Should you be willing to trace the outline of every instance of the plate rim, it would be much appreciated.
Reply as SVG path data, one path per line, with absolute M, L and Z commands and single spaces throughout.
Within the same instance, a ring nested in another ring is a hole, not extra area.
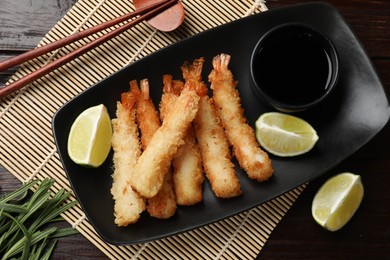
M 349 27 L 343 18 L 336 9 L 331 4 L 320 2 L 315 3 L 302 3 L 273 9 L 266 12 L 257 14 L 230 22 L 214 28 L 203 31 L 199 33 L 176 42 L 144 57 L 132 63 L 125 66 L 121 69 L 92 85 L 65 103 L 54 113 L 52 120 L 52 130 L 58 154 L 65 172 L 78 201 L 88 219 L 90 224 L 94 227 L 95 231 L 107 242 L 114 245 L 130 245 L 136 243 L 141 243 L 166 237 L 195 229 L 208 224 L 216 222 L 251 209 L 262 204 L 298 187 L 299 185 L 291 188 L 288 190 L 275 195 L 271 198 L 257 205 L 250 205 L 236 213 L 223 216 L 218 219 L 209 220 L 207 223 L 203 224 L 195 225 L 190 228 L 179 230 L 174 230 L 170 233 L 134 241 L 123 242 L 115 241 L 106 237 L 89 217 L 88 211 L 86 212 L 83 204 L 79 197 L 78 193 L 74 188 L 73 182 L 66 168 L 67 168 L 63 159 L 58 142 L 58 137 L 56 134 L 56 120 L 59 120 L 59 117 L 65 108 L 80 96 L 85 95 L 92 89 L 99 85 L 103 85 L 105 81 L 112 77 L 116 77 L 136 64 L 140 62 L 145 62 L 157 54 L 166 51 L 167 49 L 174 48 L 178 45 L 193 40 L 193 38 L 201 37 L 205 34 L 211 33 L 221 27 L 226 27 L 233 23 L 236 23 L 238 20 L 255 19 L 254 16 L 258 16 L 266 14 L 270 16 L 270 13 L 288 9 L 298 8 L 302 6 L 314 6 L 331 8 L 332 12 L 336 12 L 344 23 Z M 387 117 L 380 128 L 376 129 L 375 133 L 365 140 L 358 148 L 341 160 L 325 169 L 319 172 L 308 181 L 315 179 L 327 172 L 341 162 L 365 145 L 383 129 L 388 122 L 390 115 L 388 106 L 387 113 Z M 374 74 L 378 79 L 383 90 L 386 91 L 371 61 L 366 53 L 370 67 L 374 70 Z M 351 30 L 353 35 L 364 52 L 365 52 L 363 46 Z

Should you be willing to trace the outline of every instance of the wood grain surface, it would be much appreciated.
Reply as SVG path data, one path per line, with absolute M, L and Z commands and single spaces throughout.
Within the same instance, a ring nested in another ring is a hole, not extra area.
M 375 138 L 360 150 L 325 175 L 310 183 L 297 201 L 272 233 L 270 238 L 258 256 L 262 259 L 390 259 L 390 142 L 390 128 L 388 124 Z M 41 38 L 45 35 L 77 0 L 59 0 L 55 1 L 39 0 L 0 0 L 0 60 L 13 56 L 35 47 Z M 359 0 L 333 0 L 328 2 L 334 5 L 345 18 L 361 42 L 371 59 L 387 91 L 390 91 L 390 2 L 386 0 L 379 1 Z M 314 194 L 327 178 L 342 171 L 350 171 L 361 175 L 365 188 L 365 196 L 361 206 L 350 222 L 341 230 L 333 233 L 326 231 L 316 224 L 311 215 L 311 204 Z M 53 259 L 104 259 L 108 258 L 80 234 L 71 237 L 61 238 L 54 252 Z M 20 182 L 0 165 L 0 196 L 13 190 L 20 186 Z M 269 9 L 309 1 L 287 0 L 270 0 L 266 2 Z M 10 75 L 15 72 L 15 68 L 0 73 L 0 85 L 4 84 Z M 70 226 L 65 221 L 61 226 Z

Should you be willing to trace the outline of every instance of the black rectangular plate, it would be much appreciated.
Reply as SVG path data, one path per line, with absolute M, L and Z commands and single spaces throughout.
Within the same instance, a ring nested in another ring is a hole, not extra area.
M 360 148 L 379 132 L 389 119 L 389 103 L 382 85 L 370 61 L 361 45 L 341 16 L 333 6 L 323 3 L 309 3 L 277 9 L 250 16 L 204 32 L 179 42 L 146 57 L 132 64 L 88 89 L 63 106 L 56 114 L 53 120 L 53 130 L 58 150 L 66 172 L 78 199 L 90 222 L 102 238 L 110 244 L 123 245 L 148 241 L 190 230 L 225 218 L 257 206 L 323 174 Z M 211 68 L 211 61 L 214 56 L 222 52 L 232 55 L 230 67 L 235 77 L 239 81 L 238 87 L 249 124 L 253 127 L 258 116 L 271 110 L 255 98 L 250 86 L 249 63 L 251 52 L 259 38 L 268 30 L 285 22 L 295 22 L 306 23 L 327 35 L 334 43 L 339 54 L 340 64 L 340 74 L 337 89 L 327 102 L 313 110 L 297 115 L 308 121 L 317 131 L 320 138 L 314 149 L 305 155 L 289 158 L 271 157 L 275 170 L 274 175 L 268 182 L 260 183 L 249 180 L 240 167 L 236 167 L 244 194 L 237 198 L 225 200 L 217 199 L 211 191 L 207 180 L 204 185 L 204 202 L 188 207 L 179 207 L 174 217 L 167 220 L 160 220 L 152 218 L 145 212 L 137 223 L 124 228 L 114 225 L 113 200 L 110 191 L 113 171 L 112 152 L 104 165 L 96 169 L 83 168 L 73 163 L 67 155 L 67 139 L 71 125 L 79 113 L 88 107 L 102 103 L 106 105 L 112 118 L 115 116 L 116 102 L 120 100 L 120 94 L 128 90 L 130 80 L 149 78 L 152 98 L 157 105 L 160 101 L 162 90 L 162 74 L 172 74 L 174 78 L 181 79 L 180 67 L 184 61 L 191 61 L 196 58 L 205 57 L 204 76 L 205 83 Z

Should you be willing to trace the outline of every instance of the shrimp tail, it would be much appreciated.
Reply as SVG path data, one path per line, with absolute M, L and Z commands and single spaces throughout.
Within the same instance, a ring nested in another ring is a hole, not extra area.
M 263 181 L 268 179 L 272 176 L 273 170 L 272 164 L 267 154 L 260 147 L 255 137 L 253 128 L 249 126 L 245 117 L 237 87 L 237 82 L 233 80 L 233 75 L 228 67 L 230 60 L 230 55 L 224 54 L 220 54 L 212 60 L 213 70 L 209 75 L 209 79 L 213 93 L 213 97 L 223 126 L 228 139 L 233 148 L 233 153 L 240 165 L 246 172 L 250 178 L 259 181 Z
M 195 90 L 201 98 L 199 104 L 199 109 L 194 121 L 195 134 L 197 139 L 202 161 L 203 167 L 207 178 L 215 195 L 221 198 L 229 198 L 237 196 L 242 193 L 239 180 L 234 169 L 234 165 L 231 160 L 230 149 L 214 107 L 213 102 L 207 95 L 207 89 L 201 77 L 201 72 L 204 60 L 202 58 L 194 60 L 193 64 L 185 63 L 182 67 L 182 72 L 185 79 L 185 89 Z

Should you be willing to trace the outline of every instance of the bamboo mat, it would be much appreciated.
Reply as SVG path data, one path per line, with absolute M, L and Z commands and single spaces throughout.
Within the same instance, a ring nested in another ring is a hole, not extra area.
M 191 1 L 183 0 L 186 14 L 185 22 L 179 29 L 170 33 L 162 33 L 143 23 L 31 84 L 25 88 L 0 101 L 0 163 L 21 181 L 26 182 L 34 178 L 52 178 L 56 180 L 53 191 L 57 192 L 60 188 L 71 189 L 57 153 L 51 129 L 51 121 L 54 114 L 63 104 L 82 91 L 120 69 L 126 65 L 177 41 L 205 30 L 249 15 L 268 10 L 263 1 L 259 0 L 203 0 Z M 97 235 L 80 207 L 75 206 L 62 215 L 68 222 L 109 257 L 113 259 L 148 259 L 152 258 L 209 259 L 253 259 L 258 255 L 273 230 L 306 186 L 304 185 L 248 211 L 204 227 L 160 240 L 128 246 L 113 246 L 106 243 Z M 125 0 L 79 0 L 42 40 L 38 45 L 43 45 L 62 38 L 77 31 L 90 27 L 133 10 L 132 2 Z M 58 57 L 67 53 L 102 34 L 98 34 L 22 65 L 11 79 L 12 81 L 29 73 Z

